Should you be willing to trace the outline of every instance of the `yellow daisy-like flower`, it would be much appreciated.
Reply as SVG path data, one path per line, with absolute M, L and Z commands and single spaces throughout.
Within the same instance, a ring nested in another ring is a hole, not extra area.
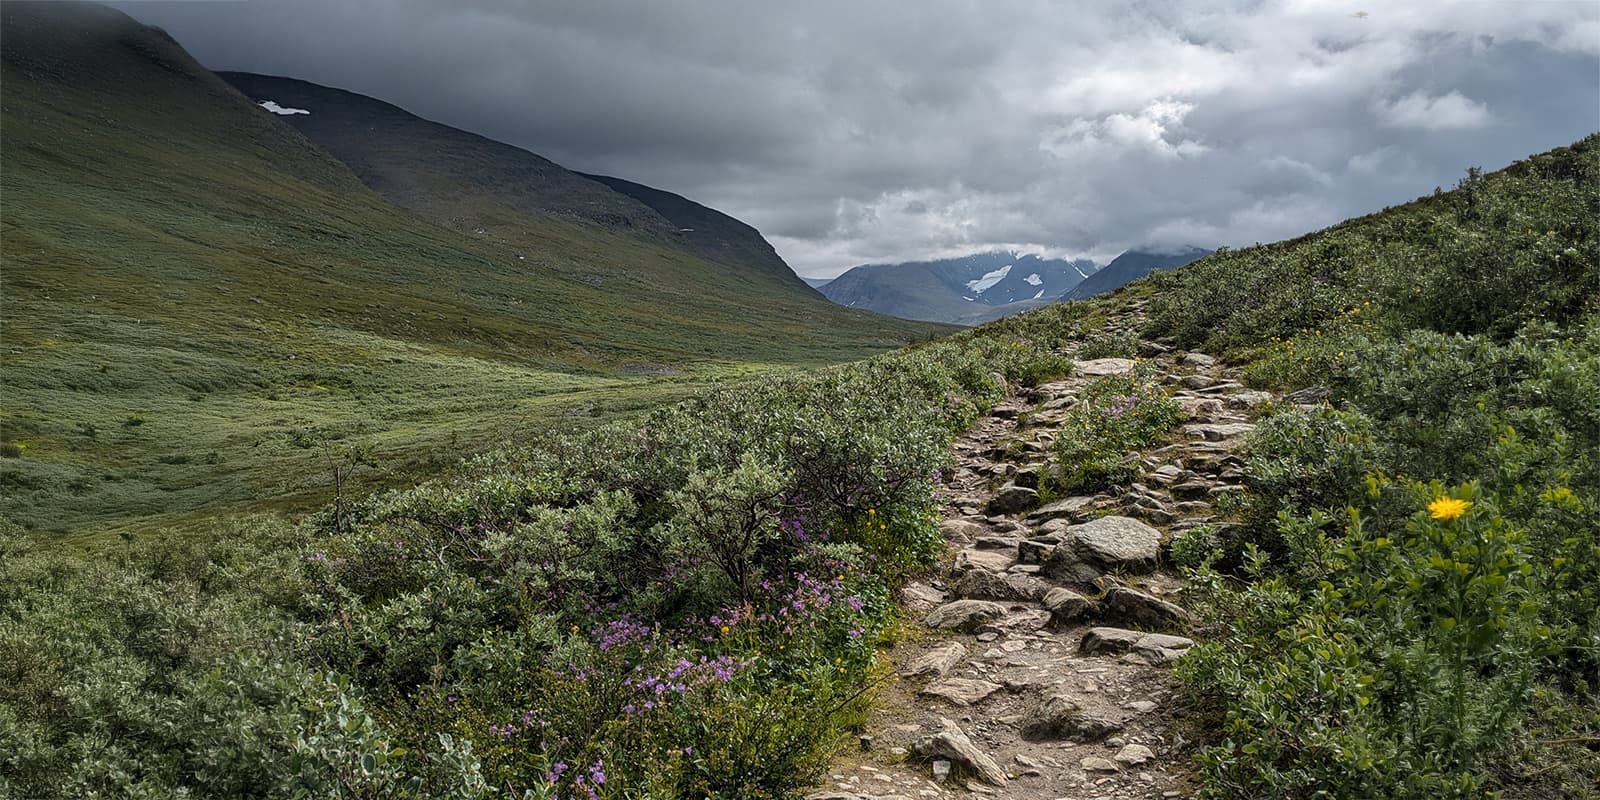
M 728 634 L 730 631 L 730 627 L 725 625 L 720 627 L 720 632 L 723 634 Z
M 1473 503 L 1469 501 L 1446 496 L 1435 499 L 1428 507 L 1431 518 L 1439 520 L 1451 520 L 1461 517 Z

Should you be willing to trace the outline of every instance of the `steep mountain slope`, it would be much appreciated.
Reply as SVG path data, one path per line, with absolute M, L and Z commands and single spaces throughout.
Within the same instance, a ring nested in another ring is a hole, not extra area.
M 28 525 L 67 528 L 246 503 L 271 505 L 326 496 L 328 456 L 340 440 L 371 442 L 395 471 L 453 458 L 465 447 L 546 424 L 555 409 L 576 407 L 600 416 L 643 404 L 674 385 L 774 364 L 849 359 L 933 335 L 938 329 L 839 309 L 800 285 L 751 268 L 712 263 L 678 247 L 620 233 L 573 210 L 571 216 L 517 214 L 502 197 L 481 199 L 464 183 L 410 195 L 514 231 L 516 236 L 471 235 L 420 219 L 372 192 L 343 164 L 199 65 L 165 34 L 98 5 L 7 2 L 0 6 L 0 197 L 0 248 L 4 254 L 4 350 L 0 352 L 0 439 L 22 456 L 0 462 L 0 511 Z M 650 208 L 593 181 L 574 176 L 570 188 L 640 230 L 670 225 Z M 404 195 L 402 174 L 390 173 L 390 190 Z
M 1095 274 L 1086 279 L 1065 295 L 1063 299 L 1080 300 L 1112 291 L 1128 283 L 1160 270 L 1170 269 L 1187 264 L 1211 253 L 1212 251 L 1190 246 L 1173 252 L 1142 250 L 1130 250 L 1120 255 Z
M 882 265 L 865 265 L 852 268 L 820 289 L 826 297 L 842 305 L 869 309 L 899 317 L 970 325 L 1013 314 L 1058 298 L 1095 272 L 1096 266 L 1088 260 L 1067 261 L 1011 252 L 990 252 L 943 260 Z
M 578 173 L 645 204 L 675 226 L 674 234 L 690 249 L 712 260 L 728 264 L 755 268 L 787 282 L 800 279 L 755 228 L 733 217 L 673 193 L 614 177 Z
M 516 240 L 525 227 L 502 218 L 507 211 L 540 219 L 577 220 L 698 255 L 715 263 L 755 270 L 797 290 L 802 282 L 755 229 L 731 217 L 675 194 L 617 178 L 576 173 L 526 150 L 416 116 L 396 106 L 366 96 L 295 79 L 236 72 L 220 72 L 221 77 L 274 113 L 345 163 L 374 190 L 394 202 L 429 219 L 477 234 Z

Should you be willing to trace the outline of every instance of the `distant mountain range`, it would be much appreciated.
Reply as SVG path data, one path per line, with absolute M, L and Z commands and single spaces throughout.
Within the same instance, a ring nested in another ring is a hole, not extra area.
M 831 300 L 845 306 L 868 309 L 907 319 L 973 325 L 1044 304 L 1074 287 L 1097 269 L 1094 263 L 1087 260 L 1070 261 L 1002 251 L 932 261 L 857 266 L 823 285 L 818 289 Z
M 1176 267 L 1212 252 L 1191 247 L 1168 253 L 1151 250 L 1129 250 L 1102 269 L 1086 258 L 1070 261 L 1004 251 L 980 253 L 963 257 L 931 261 L 858 266 L 831 280 L 805 279 L 831 300 L 844 306 L 867 309 L 906 319 L 973 325 L 1067 299 L 1081 299 L 1113 290 L 1155 270 Z

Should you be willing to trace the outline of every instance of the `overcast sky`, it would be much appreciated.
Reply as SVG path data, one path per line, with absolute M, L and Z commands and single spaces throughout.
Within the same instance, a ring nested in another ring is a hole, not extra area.
M 1450 186 L 1473 164 L 1490 169 L 1600 130 L 1600 0 L 1173 2 L 765 0 L 251 0 L 244 2 L 131 2 L 117 6 L 167 30 L 207 66 L 291 76 L 375 96 L 429 118 L 531 149 L 571 168 L 615 175 L 680 193 L 754 224 L 801 275 L 830 276 L 859 263 L 908 260 L 1008 247 L 1105 260 L 1131 245 L 1240 245 L 1286 238 Z

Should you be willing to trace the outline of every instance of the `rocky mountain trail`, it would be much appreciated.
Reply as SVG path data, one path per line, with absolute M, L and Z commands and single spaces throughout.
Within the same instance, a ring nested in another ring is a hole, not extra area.
M 1078 800 L 1187 797 L 1193 795 L 1191 745 L 1183 736 L 1173 666 L 1195 643 L 1182 635 L 1193 620 L 1182 604 L 1183 581 L 1162 564 L 1163 545 L 1175 534 L 1204 523 L 1225 525 L 1218 501 L 1244 487 L 1242 448 L 1256 411 L 1277 398 L 1244 388 L 1236 371 L 1206 353 L 1174 353 L 1159 344 L 1142 351 L 1184 414 L 1175 442 L 1137 453 L 1138 479 L 1114 491 L 1042 501 L 1039 491 L 1059 429 L 1083 388 L 1098 377 L 1135 371 L 1134 359 L 1104 358 L 1077 360 L 1072 377 L 1023 390 L 1004 401 L 953 445 L 956 467 L 946 482 L 942 529 L 953 555 L 933 576 L 905 587 L 900 597 L 914 628 L 890 653 L 895 672 L 880 689 L 857 750 L 838 758 L 809 800 L 985 797 Z

